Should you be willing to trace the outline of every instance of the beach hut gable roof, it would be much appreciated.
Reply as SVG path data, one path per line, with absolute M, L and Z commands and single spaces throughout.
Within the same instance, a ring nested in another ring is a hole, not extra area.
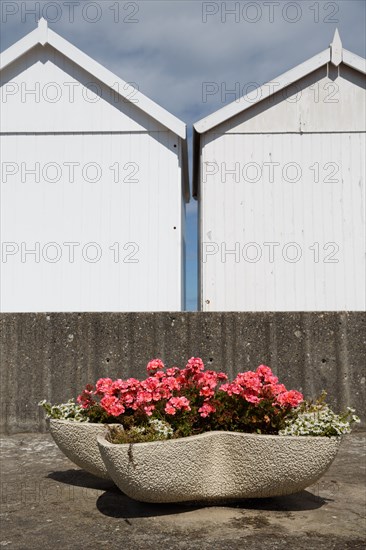
M 299 65 L 253 91 L 249 94 L 238 99 L 197 122 L 193 126 L 193 197 L 197 198 L 199 194 L 200 180 L 201 149 L 210 138 L 215 139 L 220 135 L 225 133 L 237 124 L 241 125 L 241 130 L 245 132 L 244 124 L 246 120 L 257 117 L 260 112 L 272 107 L 276 108 L 277 103 L 282 101 L 279 97 L 284 97 L 293 84 L 296 90 L 299 82 L 309 86 L 313 74 L 316 79 L 325 77 L 323 71 L 339 73 L 340 64 L 347 70 L 355 71 L 353 78 L 361 82 L 366 72 L 366 60 L 359 56 L 343 48 L 339 33 L 336 29 L 332 42 L 328 48 Z M 266 128 L 262 133 L 270 131 Z M 356 79 L 358 74 L 361 79 Z M 286 132 L 285 126 L 282 131 Z
M 333 40 L 329 48 L 314 56 L 308 60 L 274 79 L 276 83 L 276 87 L 271 86 L 271 81 L 259 88 L 259 93 L 256 94 L 258 99 L 254 100 L 248 95 L 244 96 L 220 109 L 214 113 L 202 119 L 194 124 L 195 131 L 200 134 L 204 133 L 212 129 L 240 113 L 280 91 L 315 71 L 328 63 L 330 63 L 337 67 L 343 62 L 346 65 L 363 74 L 366 74 L 366 60 L 363 58 L 343 48 L 338 30 L 336 29 Z
M 180 120 L 127 83 L 110 71 L 49 28 L 46 20 L 43 17 L 38 23 L 38 27 L 17 42 L 6 50 L 0 54 L 0 70 L 4 69 L 21 57 L 34 47 L 38 45 L 45 47 L 49 45 L 104 84 L 118 93 L 125 100 L 129 100 L 133 94 L 134 100 L 134 104 L 143 112 L 172 132 L 182 139 L 186 140 L 186 125 Z

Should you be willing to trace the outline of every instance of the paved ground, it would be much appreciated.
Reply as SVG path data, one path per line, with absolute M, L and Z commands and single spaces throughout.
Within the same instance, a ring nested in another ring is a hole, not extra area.
M 150 549 L 169 550 L 260 550 L 273 549 L 360 550 L 366 548 L 365 491 L 365 432 L 358 432 L 346 437 L 335 461 L 326 475 L 307 490 L 293 496 L 269 499 L 240 501 L 227 506 L 149 505 L 132 501 L 110 483 L 98 479 L 78 469 L 60 453 L 48 434 L 23 434 L 2 438 L 1 443 L 2 464 L 1 469 L 1 526 L 0 547 L 10 550 L 66 549 L 77 550 L 111 549 L 128 550 Z

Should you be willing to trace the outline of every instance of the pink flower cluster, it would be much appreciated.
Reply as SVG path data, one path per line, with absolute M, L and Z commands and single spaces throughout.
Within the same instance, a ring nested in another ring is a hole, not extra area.
M 117 417 L 125 413 L 141 412 L 150 417 L 157 408 L 160 413 L 174 416 L 178 411 L 189 412 L 194 407 L 200 417 L 205 418 L 215 413 L 220 402 L 220 395 L 237 396 L 249 404 L 256 406 L 265 400 L 272 400 L 272 406 L 284 409 L 297 406 L 303 399 L 303 395 L 294 390 L 287 391 L 284 385 L 279 383 L 269 367 L 263 365 L 259 366 L 255 372 L 250 371 L 238 374 L 233 382 L 227 384 L 227 374 L 204 369 L 203 361 L 199 358 L 192 357 L 183 370 L 176 367 L 166 369 L 163 362 L 159 359 L 155 359 L 149 362 L 147 366 L 148 377 L 141 381 L 134 378 L 113 380 L 109 378 L 100 378 L 94 387 L 88 384 L 77 400 L 86 409 L 98 404 L 110 416 Z
M 89 384 L 76 400 L 85 408 L 89 408 L 99 402 L 102 408 L 110 415 L 116 417 L 124 413 L 129 409 L 133 411 L 142 411 L 151 417 L 158 403 L 164 402 L 164 410 L 166 414 L 175 415 L 177 411 L 191 411 L 190 400 L 183 394 L 198 389 L 199 396 L 203 397 L 203 403 L 198 411 L 202 417 L 206 417 L 210 412 L 214 412 L 214 407 L 207 402 L 214 396 L 219 381 L 227 380 L 227 376 L 223 373 L 218 373 L 209 370 L 205 371 L 202 359 L 192 357 L 183 370 L 176 367 L 165 369 L 164 363 L 159 359 L 155 359 L 149 362 L 147 366 L 148 378 L 142 381 L 132 378 L 126 380 L 118 379 L 114 381 L 109 378 L 102 378 L 97 381 L 95 389 Z
M 229 396 L 236 395 L 244 399 L 248 402 L 254 404 L 258 404 L 265 400 L 271 400 L 274 407 L 279 406 L 280 408 L 293 407 L 297 407 L 303 400 L 303 395 L 299 392 L 295 390 L 288 391 L 283 384 L 278 383 L 278 378 L 274 375 L 269 367 L 264 365 L 260 365 L 255 372 L 249 371 L 243 373 L 239 373 L 233 382 L 221 386 L 220 390 L 226 392 Z

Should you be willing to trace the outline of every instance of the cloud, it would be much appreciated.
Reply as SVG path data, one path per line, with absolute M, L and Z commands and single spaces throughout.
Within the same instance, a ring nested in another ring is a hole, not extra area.
M 361 55 L 365 53 L 365 3 L 351 0 L 327 3 L 310 1 L 284 2 L 243 2 L 156 1 L 120 2 L 105 0 L 97 2 L 75 2 L 72 23 L 69 4 L 59 0 L 60 12 L 51 7 L 56 2 L 40 2 L 40 15 L 48 15 L 52 21 L 61 15 L 58 21 L 49 26 L 125 80 L 137 83 L 140 91 L 189 124 L 216 110 L 236 98 L 234 94 L 224 94 L 226 90 L 243 90 L 250 81 L 259 85 L 273 78 L 326 48 L 331 40 L 336 26 L 340 27 L 341 37 L 346 48 Z M 20 8 L 16 14 L 5 16 L 2 12 L 2 50 L 34 28 L 36 16 L 34 12 L 37 2 L 3 2 L 1 6 L 12 4 Z M 217 83 L 218 92 L 202 98 L 206 82 Z M 94 23 L 90 21 L 99 14 L 94 4 L 100 7 L 99 20 Z M 206 13 L 218 10 L 212 15 Z M 236 8 L 236 13 L 228 13 Z

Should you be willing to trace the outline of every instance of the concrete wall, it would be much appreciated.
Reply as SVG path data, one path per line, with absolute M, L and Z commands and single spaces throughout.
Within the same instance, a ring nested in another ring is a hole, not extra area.
M 45 398 L 55 403 L 77 396 L 85 384 L 103 376 L 115 377 L 144 376 L 146 364 L 151 358 L 160 357 L 169 365 L 183 366 L 191 356 L 201 356 L 208 368 L 224 370 L 232 376 L 241 371 L 255 368 L 262 363 L 269 365 L 288 387 L 301 390 L 307 398 L 316 397 L 324 388 L 328 393 L 329 401 L 338 411 L 349 405 L 355 406 L 359 414 L 364 417 L 365 389 L 365 314 L 358 312 L 322 313 L 185 313 L 90 313 L 0 314 L 1 330 L 1 433 L 45 431 L 44 415 L 37 405 L 38 401 Z

